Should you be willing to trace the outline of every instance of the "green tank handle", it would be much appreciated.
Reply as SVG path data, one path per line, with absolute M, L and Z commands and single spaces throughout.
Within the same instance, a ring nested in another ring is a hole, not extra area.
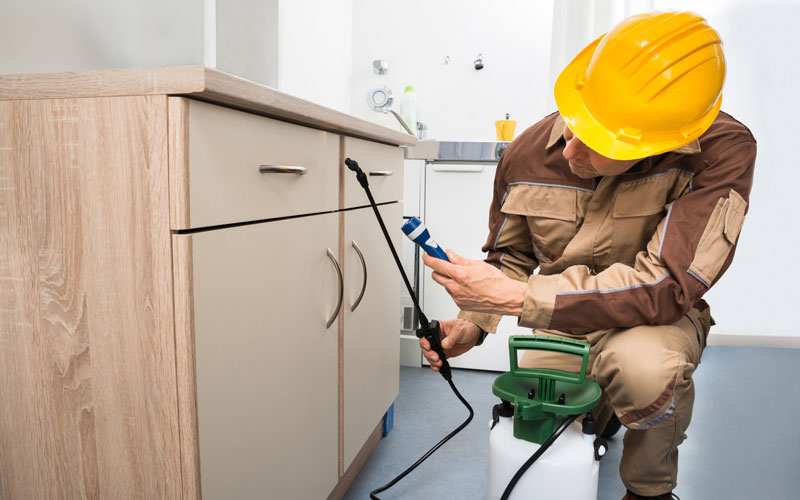
M 513 404 L 514 436 L 523 439 L 540 444 L 544 442 L 565 417 L 586 412 L 592 409 L 600 398 L 602 391 L 594 381 L 586 378 L 590 345 L 584 342 L 553 337 L 527 336 L 513 336 L 509 337 L 510 371 L 497 377 L 492 388 L 493 393 L 503 401 Z M 544 368 L 522 368 L 518 366 L 517 356 L 518 350 L 535 350 L 561 353 L 582 357 L 580 373 Z
M 510 336 L 509 341 L 510 365 L 512 375 L 517 376 L 556 380 L 576 384 L 582 383 L 585 378 L 590 348 L 589 343 L 564 338 L 535 336 Z M 579 374 L 560 370 L 541 368 L 523 368 L 518 366 L 517 350 L 535 350 L 556 352 L 578 356 L 582 356 L 581 369 Z

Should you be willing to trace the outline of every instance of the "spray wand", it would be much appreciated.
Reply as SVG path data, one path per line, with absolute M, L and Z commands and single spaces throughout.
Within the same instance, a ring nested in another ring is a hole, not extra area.
M 418 314 L 421 328 L 416 330 L 417 338 L 425 338 L 430 344 L 432 350 L 437 353 L 442 361 L 440 373 L 446 380 L 450 381 L 452 376 L 450 367 L 441 344 L 441 332 L 439 324 L 436 320 L 429 321 L 423 312 L 419 304 L 418 299 L 403 268 L 380 213 L 369 188 L 367 176 L 354 160 L 347 158 L 344 162 L 350 170 L 356 173 L 357 180 L 365 191 L 398 268 Z M 419 244 L 432 256 L 449 261 L 444 253 L 433 240 L 429 238 L 429 233 L 419 220 L 414 218 L 403 226 L 403 231 L 413 240 Z

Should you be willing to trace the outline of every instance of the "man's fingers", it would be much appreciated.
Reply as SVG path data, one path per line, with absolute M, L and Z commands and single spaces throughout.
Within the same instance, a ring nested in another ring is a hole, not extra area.
M 468 265 L 470 260 L 462 257 L 455 252 L 451 249 L 446 249 L 446 253 L 451 262 L 452 263 L 458 265 Z
M 441 366 L 441 361 L 438 356 L 434 353 L 430 351 L 425 353 L 425 357 L 432 367 L 437 367 Z
M 457 267 L 451 263 L 441 259 L 435 258 L 425 254 L 423 257 L 423 261 L 425 265 L 429 267 L 434 271 L 446 276 L 451 276 L 453 271 Z
M 452 280 L 448 277 L 444 275 L 437 272 L 433 272 L 431 276 L 434 281 L 443 286 L 444 286 Z

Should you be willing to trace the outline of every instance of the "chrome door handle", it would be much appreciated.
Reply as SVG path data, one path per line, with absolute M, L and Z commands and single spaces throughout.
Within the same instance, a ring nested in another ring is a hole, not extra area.
M 351 309 L 353 313 L 360 303 L 364 295 L 367 284 L 367 269 L 364 257 L 362 252 L 357 244 L 353 239 L 352 245 L 360 259 L 363 271 L 363 282 L 361 290 Z
M 389 176 L 393 175 L 393 171 L 389 170 L 377 170 L 375 171 L 371 171 L 367 174 L 370 176 Z
M 330 259 L 333 263 L 335 267 L 338 277 L 338 303 L 336 308 L 333 314 L 329 320 L 328 320 L 326 328 L 330 328 L 333 323 L 340 312 L 343 300 L 343 279 L 341 270 L 339 264 L 330 248 L 327 249 L 327 254 Z
M 272 165 L 259 165 L 259 173 L 272 173 L 291 174 L 304 175 L 308 172 L 306 167 L 298 166 Z

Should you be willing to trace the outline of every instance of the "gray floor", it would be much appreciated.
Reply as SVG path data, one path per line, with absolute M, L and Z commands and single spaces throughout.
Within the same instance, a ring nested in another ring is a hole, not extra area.
M 675 492 L 684 500 L 800 500 L 800 381 L 796 380 L 800 361 L 800 349 L 708 347 L 695 375 L 696 397 L 693 421 L 687 432 L 688 439 L 681 447 L 679 484 Z M 345 500 L 369 499 L 369 491 L 387 482 L 413 462 L 466 417 L 466 411 L 439 375 L 426 368 L 402 367 L 400 382 L 400 393 L 396 402 L 394 429 L 380 443 L 346 495 Z M 476 410 L 474 421 L 411 474 L 388 491 L 379 495 L 382 500 L 427 498 L 471 500 L 485 499 L 488 440 L 491 407 L 497 402 L 490 389 L 496 373 L 455 369 L 453 379 L 460 391 Z M 617 473 L 622 448 L 621 433 L 610 443 L 610 450 L 601 462 L 598 500 L 619 500 L 626 493 Z

